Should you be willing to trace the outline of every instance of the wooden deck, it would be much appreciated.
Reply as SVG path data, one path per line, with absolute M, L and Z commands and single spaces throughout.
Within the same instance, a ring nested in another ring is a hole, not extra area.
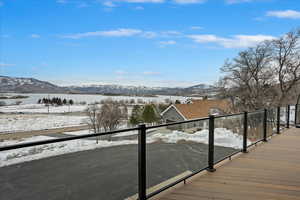
M 215 173 L 205 172 L 191 179 L 187 184 L 178 186 L 160 195 L 159 200 L 181 200 L 222 199 L 254 200 L 261 199 L 265 200 L 269 199 L 300 200 L 300 129 L 292 128 L 281 134 L 275 136 L 266 143 L 259 144 L 258 146 L 251 149 L 249 153 L 237 155 L 232 161 L 226 161 L 218 166 Z

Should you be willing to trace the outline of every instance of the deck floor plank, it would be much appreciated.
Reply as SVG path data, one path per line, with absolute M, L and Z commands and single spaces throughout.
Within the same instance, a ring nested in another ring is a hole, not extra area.
M 282 134 L 273 137 L 267 142 L 253 148 L 249 153 L 241 155 L 231 161 L 228 161 L 218 167 L 216 172 L 212 173 L 207 173 L 195 178 L 186 184 L 171 191 L 160 197 L 160 200 L 190 200 L 213 199 L 217 200 L 238 199 L 257 199 L 296 200 L 300 200 L 300 129 L 292 128 L 287 130 Z

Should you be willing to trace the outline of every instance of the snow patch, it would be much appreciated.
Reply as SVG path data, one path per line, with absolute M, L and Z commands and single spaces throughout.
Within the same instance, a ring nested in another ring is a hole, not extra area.
M 56 143 L 24 148 L 0 152 L 0 167 L 29 161 L 36 160 L 43 158 L 55 156 L 69 153 L 82 151 L 100 148 L 117 146 L 124 145 L 133 144 L 137 144 L 136 140 L 109 141 L 105 140 L 99 140 L 98 144 L 93 140 L 72 140 L 74 141 L 62 142 Z M 28 138 L 20 141 L 16 140 L 10 141 L 5 141 L 0 144 L 0 146 L 3 146 L 15 144 L 31 142 L 37 141 L 54 139 L 53 137 L 43 136 L 38 136 L 36 137 Z
M 134 144 L 138 144 L 138 141 L 136 139 L 130 140 L 123 140 L 113 141 L 103 140 L 99 140 L 97 145 L 95 140 L 80 139 L 65 142 L 61 142 L 57 143 L 24 148 L 0 152 L 0 167 L 24 162 L 54 156 L 75 152 L 115 146 Z M 193 134 L 186 133 L 181 131 L 173 131 L 169 133 L 155 133 L 147 135 L 147 143 L 159 142 L 172 143 L 176 143 L 183 140 L 189 142 L 203 143 L 206 144 L 208 143 L 208 130 L 203 130 L 197 132 Z M 243 141 L 243 137 L 228 130 L 223 128 L 215 128 L 215 145 L 220 146 L 233 148 L 238 149 L 242 148 Z M 21 140 L 13 140 L 0 142 L 0 146 L 4 146 L 23 143 L 54 139 L 54 137 L 44 136 L 36 136 L 34 137 L 28 138 Z M 81 135 L 89 133 L 88 129 L 83 131 L 67 132 L 65 134 L 77 135 Z M 114 135 L 119 137 L 131 135 L 134 135 L 138 132 L 134 131 L 129 132 L 121 133 Z M 249 140 L 247 144 L 252 144 Z
M 176 143 L 181 140 L 186 141 L 201 143 L 208 144 L 208 139 L 209 131 L 207 130 L 202 130 L 191 134 L 180 131 L 174 131 L 171 133 L 165 134 L 159 133 L 152 135 L 154 136 L 149 137 L 154 140 L 162 140 L 163 142 L 170 143 Z M 243 136 L 237 134 L 227 129 L 223 128 L 216 128 L 215 130 L 214 141 L 215 145 L 220 146 L 233 148 L 238 149 L 242 148 L 243 142 Z M 251 141 L 248 140 L 248 144 L 251 144 Z
M 40 130 L 56 128 L 69 127 L 84 125 L 86 124 L 87 117 L 85 116 L 75 116 L 53 115 L 0 115 L 0 134 L 3 133 L 12 132 L 23 131 Z
M 19 105 L 13 105 L 0 107 L 0 112 L 7 113 L 48 113 L 48 107 L 42 104 L 23 104 Z M 73 105 L 71 106 L 65 105 L 61 106 L 49 106 L 49 113 L 61 113 L 76 112 L 80 112 L 84 111 L 87 107 L 86 105 Z

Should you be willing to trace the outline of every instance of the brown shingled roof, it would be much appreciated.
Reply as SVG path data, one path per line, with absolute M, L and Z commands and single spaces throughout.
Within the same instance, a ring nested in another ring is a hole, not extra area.
M 189 120 L 190 119 L 201 118 L 208 117 L 210 113 L 210 109 L 218 109 L 226 113 L 230 111 L 230 103 L 226 100 L 192 100 L 192 103 L 188 104 L 176 104 L 174 105 L 178 110 L 185 118 Z

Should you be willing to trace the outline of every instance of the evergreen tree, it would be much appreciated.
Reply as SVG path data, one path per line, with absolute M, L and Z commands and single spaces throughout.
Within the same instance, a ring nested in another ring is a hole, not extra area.
M 142 118 L 145 123 L 153 123 L 158 121 L 158 118 L 156 114 L 154 106 L 150 104 L 146 104 L 148 105 L 145 105 L 142 115 Z
M 142 112 L 142 110 L 140 106 L 139 105 L 135 105 L 133 108 L 132 113 L 129 120 L 129 123 L 133 125 L 136 125 L 142 122 L 141 116 Z
M 57 100 L 56 104 L 59 106 L 63 105 L 62 104 L 62 102 L 61 98 L 57 98 Z
M 69 102 L 70 105 L 73 105 L 74 103 L 72 99 L 70 99 Z
M 62 103 L 65 105 L 67 104 L 67 100 L 65 99 L 64 98 Z

